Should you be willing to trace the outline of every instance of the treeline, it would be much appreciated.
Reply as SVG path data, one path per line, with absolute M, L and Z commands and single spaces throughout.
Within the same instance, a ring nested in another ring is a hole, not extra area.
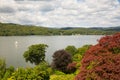
M 106 35 L 113 34 L 117 32 L 120 32 L 120 28 L 118 27 L 114 28 L 116 29 L 112 28 L 106 28 L 104 29 L 105 28 L 100 29 L 102 28 L 68 28 L 70 27 L 66 28 L 62 28 L 58 29 L 59 28 L 52 28 L 42 27 L 38 26 L 40 27 L 29 25 L 23 25 L 8 23 L 0 23 L 0 36 L 17 36 L 32 35 L 49 35 L 47 36 L 54 35 Z
M 12 24 L 10 24 L 0 23 L 0 36 L 18 36 L 31 35 L 58 35 L 59 34 L 59 30 L 57 29 L 48 28 L 44 27 L 28 26 L 24 25 Z

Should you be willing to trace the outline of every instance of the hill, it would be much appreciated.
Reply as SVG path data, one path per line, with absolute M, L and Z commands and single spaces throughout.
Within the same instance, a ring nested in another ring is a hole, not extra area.
M 18 36 L 33 35 L 49 35 L 47 36 L 52 35 L 81 35 L 79 34 L 84 35 L 104 35 L 113 34 L 117 32 L 120 32 L 120 27 L 116 27 L 104 28 L 80 28 L 68 27 L 57 29 L 59 28 L 51 28 L 39 26 L 38 28 L 38 26 L 28 25 L 22 25 L 10 23 L 0 23 L 0 36 Z

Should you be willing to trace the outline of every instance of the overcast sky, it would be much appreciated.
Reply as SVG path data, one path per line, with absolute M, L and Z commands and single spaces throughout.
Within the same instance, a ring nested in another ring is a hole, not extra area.
M 109 27 L 120 26 L 120 0 L 0 0 L 0 22 L 9 23 L 25 24 L 32 25 L 37 25 L 49 27 Z

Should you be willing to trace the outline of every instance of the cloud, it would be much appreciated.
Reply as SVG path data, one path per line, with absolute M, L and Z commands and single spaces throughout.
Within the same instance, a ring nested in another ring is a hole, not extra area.
M 89 27 L 95 27 L 100 26 L 104 27 L 113 26 L 119 26 L 120 24 L 120 2 L 117 0 L 8 0 L 0 0 L 0 22 L 9 22 L 23 24 L 37 25 L 51 27 Z M 2 3 L 4 4 L 1 4 Z
M 7 6 L 3 7 L 0 7 L 0 13 L 14 13 L 16 11 L 12 8 Z

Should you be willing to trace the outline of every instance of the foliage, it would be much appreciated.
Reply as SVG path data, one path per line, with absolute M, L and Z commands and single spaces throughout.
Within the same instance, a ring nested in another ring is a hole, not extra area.
M 72 62 L 72 58 L 70 54 L 64 50 L 60 50 L 56 51 L 53 55 L 53 61 L 51 65 L 53 69 L 56 69 L 61 71 L 67 73 L 67 65 Z
M 92 45 L 85 45 L 77 49 L 77 54 L 83 55 L 90 47 Z
M 55 72 L 52 74 L 59 75 L 65 75 L 65 73 L 57 70 L 52 70 Z
M 120 72 L 120 68 L 119 70 L 120 66 L 120 33 L 118 33 L 111 36 L 107 36 L 103 37 L 99 40 L 99 43 L 91 47 L 90 48 L 85 54 L 83 58 L 81 63 L 82 65 L 80 69 L 80 73 L 76 76 L 75 80 L 119 80 Z M 117 48 L 117 52 L 116 50 Z
M 64 49 L 73 56 L 73 54 L 74 56 L 77 51 L 76 47 L 71 45 L 69 46 L 68 46 Z
M 10 66 L 10 67 L 6 69 L 5 73 L 2 80 L 6 80 L 11 76 L 14 71 L 14 67 L 12 66 Z
M 39 65 L 34 68 L 34 71 L 36 71 L 37 73 L 42 73 L 41 75 L 39 74 L 40 76 L 42 76 L 43 79 L 42 80 L 49 80 L 49 76 L 52 74 L 53 71 L 52 71 L 52 69 L 50 68 L 49 64 L 45 62 L 40 63 Z M 44 74 L 43 74 L 44 73 Z M 43 75 L 43 76 L 42 75 Z
M 35 63 L 37 66 L 40 62 L 44 61 L 45 57 L 45 54 L 46 50 L 45 52 L 46 47 L 49 47 L 45 44 L 35 44 L 37 45 L 33 45 L 28 48 L 30 49 L 26 51 L 23 56 L 24 56 L 24 57 L 27 63 L 29 60 L 31 63 Z
M 78 64 L 75 62 L 71 62 L 73 63 L 68 64 L 67 69 L 68 73 L 74 73 L 76 71 L 77 67 L 76 65 Z
M 78 62 L 80 62 L 82 59 L 85 52 L 89 49 L 91 45 L 85 45 L 77 49 L 76 53 L 73 55 L 73 61 Z
M 80 62 L 82 59 L 82 55 L 80 54 L 75 54 L 73 57 L 73 61 L 78 62 Z
M 64 75 L 52 75 L 50 76 L 50 80 L 74 80 L 74 77 L 76 77 L 72 74 L 68 74 Z
M 4 59 L 0 59 L 0 80 L 3 78 L 6 68 L 5 60 Z
M 23 69 L 25 68 L 19 68 L 14 72 L 10 78 L 7 79 L 10 80 L 49 80 L 49 76 L 51 72 L 51 70 L 48 65 L 47 63 L 43 62 L 33 68 L 29 68 Z

